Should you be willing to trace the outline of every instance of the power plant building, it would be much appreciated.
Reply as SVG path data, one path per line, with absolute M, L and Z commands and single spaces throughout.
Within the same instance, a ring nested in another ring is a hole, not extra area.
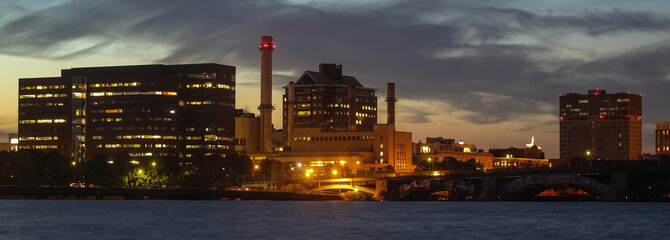
M 99 154 L 127 153 L 135 159 L 172 154 L 179 154 L 185 158 L 215 154 L 223 155 L 233 152 L 235 88 L 235 67 L 216 64 L 190 64 L 186 65 L 153 65 L 62 69 L 61 77 L 43 78 L 27 78 L 19 80 L 19 149 L 57 150 L 66 157 L 73 157 L 78 161 L 90 159 Z
M 263 122 L 263 109 L 270 109 L 271 103 L 263 103 L 264 99 L 270 99 L 267 95 L 269 91 L 265 91 L 261 88 L 261 119 L 247 113 L 238 113 L 236 121 L 235 151 L 247 153 L 253 160 L 272 159 L 297 166 L 314 167 L 319 171 L 325 166 L 331 164 L 348 167 L 353 170 L 382 169 L 391 166 L 397 172 L 413 171 L 411 133 L 396 131 L 394 122 L 383 124 L 377 124 L 377 98 L 375 94 L 376 89 L 364 87 L 355 77 L 342 75 L 342 66 L 334 64 L 320 64 L 319 72 L 307 71 L 301 75 L 295 83 L 291 82 L 286 86 L 282 106 L 283 130 L 271 132 L 272 146 L 269 150 L 262 147 L 264 131 Z M 277 47 L 267 40 L 272 37 L 261 37 L 261 69 L 271 69 L 271 59 L 266 55 L 272 52 L 266 49 Z M 395 84 L 389 83 L 389 94 L 387 101 L 392 105 L 390 109 L 394 109 L 395 100 Z M 268 77 L 261 73 L 261 86 L 272 86 L 267 82 Z M 390 119 L 394 119 L 395 111 L 389 111 Z
M 364 87 L 355 77 L 342 75 L 342 65 L 324 64 L 319 64 L 319 72 L 305 71 L 295 83 L 291 82 L 285 87 L 285 93 L 283 99 L 283 124 L 285 130 L 303 127 L 316 127 L 328 131 L 371 131 L 377 122 L 377 98 L 375 94 L 376 89 Z
M 599 160 L 637 160 L 641 155 L 641 124 L 642 118 L 641 95 L 622 92 L 608 95 L 605 90 L 595 90 L 589 90 L 587 94 L 568 93 L 560 96 L 560 158 L 564 159 L 573 158 L 581 158 Z

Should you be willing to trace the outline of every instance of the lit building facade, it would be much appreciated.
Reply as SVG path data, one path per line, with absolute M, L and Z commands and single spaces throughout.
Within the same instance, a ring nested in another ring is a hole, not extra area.
M 442 137 L 427 137 L 425 143 L 420 142 L 413 144 L 413 156 L 418 162 L 427 161 L 441 162 L 447 158 L 453 158 L 459 161 L 467 161 L 473 159 L 478 163 L 480 163 L 484 166 L 490 165 L 493 157 L 491 153 L 486 153 L 481 150 L 477 149 L 476 145 L 466 143 L 461 140 L 457 141 L 454 139 L 446 139 Z
M 412 164 L 412 134 L 409 132 L 396 131 L 394 124 L 375 124 L 372 131 L 324 131 L 319 128 L 295 128 L 293 131 L 292 148 L 290 151 L 293 153 L 323 153 L 342 154 L 338 158 L 334 159 L 335 163 L 342 161 L 353 169 L 378 168 L 386 166 L 392 166 L 396 172 L 404 172 L 413 171 L 414 167 Z M 304 160 L 300 160 L 311 164 L 312 160 L 305 158 Z
M 531 144 L 526 144 L 526 148 L 519 148 L 515 146 L 504 149 L 489 149 L 489 153 L 493 154 L 493 160 L 490 165 L 490 168 L 513 168 L 534 167 L 547 166 L 551 167 L 551 163 L 545 157 L 543 150 L 537 145 L 535 143 L 534 137 L 531 137 Z
M 579 158 L 609 160 L 637 160 L 641 155 L 641 125 L 642 117 L 641 100 L 642 96 L 638 94 L 624 93 L 607 94 L 605 90 L 589 90 L 587 94 L 568 93 L 560 96 L 560 158 L 564 159 L 571 158 Z
M 191 64 L 187 65 L 154 65 L 63 69 L 60 77 L 19 79 L 19 149 L 32 149 L 56 150 L 65 156 L 78 160 L 89 159 L 99 154 L 127 153 L 134 158 L 179 154 L 185 157 L 214 154 L 225 154 L 233 152 L 235 87 L 235 67 L 216 64 Z
M 656 123 L 656 155 L 669 155 L 670 153 L 670 122 L 660 122 Z
M 235 122 L 235 152 L 242 153 L 256 153 L 260 151 L 260 145 L 259 141 L 260 137 L 260 131 L 261 119 L 257 117 L 252 113 L 246 113 L 242 110 L 238 109 L 236 113 Z
M 285 89 L 283 100 L 283 126 L 286 131 L 292 128 L 309 127 L 316 127 L 328 131 L 371 131 L 377 122 L 377 98 L 375 94 L 376 89 L 363 87 L 355 77 L 342 75 L 342 66 L 333 64 L 319 64 L 319 72 L 305 71 L 295 83 L 291 82 Z

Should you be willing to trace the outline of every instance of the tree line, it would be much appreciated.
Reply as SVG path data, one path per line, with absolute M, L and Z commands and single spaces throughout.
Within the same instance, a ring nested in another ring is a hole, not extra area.
M 217 155 L 195 157 L 188 160 L 181 158 L 177 155 L 161 157 L 152 157 L 139 161 L 134 161 L 127 153 L 121 154 L 99 155 L 88 161 L 82 162 L 75 162 L 70 158 L 66 158 L 56 151 L 46 152 L 32 150 L 23 150 L 15 152 L 0 151 L 0 185 L 27 186 L 45 186 L 50 187 L 65 186 L 140 188 L 180 188 L 184 189 L 223 188 L 240 185 L 238 176 L 249 173 L 253 170 L 253 164 L 247 155 L 229 154 L 224 157 Z

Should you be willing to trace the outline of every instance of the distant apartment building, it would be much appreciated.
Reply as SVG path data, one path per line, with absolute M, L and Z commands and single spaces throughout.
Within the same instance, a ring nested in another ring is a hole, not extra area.
M 184 157 L 215 154 L 225 154 L 233 152 L 235 87 L 235 67 L 216 64 L 190 64 L 186 65 L 152 65 L 62 69 L 61 77 L 19 79 L 19 149 L 57 150 L 66 157 L 72 157 L 79 161 L 90 159 L 98 154 L 128 153 L 132 157 L 138 159 L 155 156 L 165 156 L 169 154 L 179 154 Z
M 18 151 L 18 146 L 19 140 L 18 133 L 11 133 L 8 135 L 8 139 L 10 144 L 10 151 Z
M 375 94 L 376 89 L 364 87 L 355 77 L 342 75 L 342 65 L 328 64 L 319 64 L 319 72 L 305 71 L 295 83 L 291 82 L 285 89 L 283 100 L 283 122 L 284 130 L 294 127 L 316 127 L 328 131 L 372 131 L 374 126 L 377 122 L 377 98 Z M 293 115 L 294 122 L 290 122 L 289 115 Z
M 621 92 L 613 94 L 607 94 L 605 90 L 595 90 L 589 90 L 587 94 L 568 93 L 560 96 L 560 158 L 579 158 L 607 160 L 637 160 L 641 154 L 641 126 L 642 114 L 641 103 L 642 95 Z
M 18 135 L 15 133 L 11 133 L 9 134 L 8 135 L 8 141 L 6 142 L 0 142 L 0 151 L 4 151 L 8 152 L 13 151 L 17 151 L 18 149 Z
M 670 153 L 670 122 L 660 122 L 656 123 L 656 155 L 669 155 Z

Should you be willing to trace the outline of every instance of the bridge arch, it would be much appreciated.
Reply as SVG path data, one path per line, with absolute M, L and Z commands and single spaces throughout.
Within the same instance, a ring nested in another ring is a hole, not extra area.
M 312 191 L 319 191 L 337 189 L 343 189 L 354 190 L 372 195 L 375 195 L 376 192 L 375 189 L 370 188 L 366 187 L 353 185 L 349 184 L 331 184 L 329 185 L 322 185 L 316 188 L 312 189 Z
M 529 188 L 534 188 L 534 191 L 541 191 L 553 187 L 561 187 L 567 185 L 576 187 L 589 194 L 599 197 L 610 197 L 610 186 L 607 184 L 597 179 L 574 174 L 536 174 L 513 180 L 501 187 L 499 193 L 500 198 L 504 200 L 512 199 L 519 195 L 529 192 Z

